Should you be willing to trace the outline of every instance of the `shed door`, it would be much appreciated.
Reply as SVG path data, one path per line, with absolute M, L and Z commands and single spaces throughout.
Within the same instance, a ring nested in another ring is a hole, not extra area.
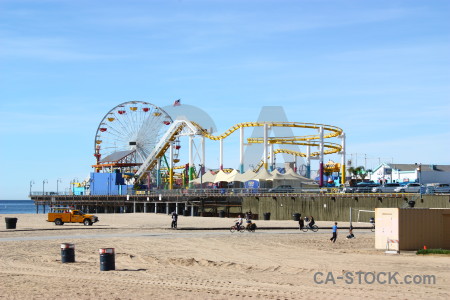
M 450 251 L 450 215 L 448 214 L 444 214 L 443 217 L 443 237 L 443 242 L 442 244 L 444 249 L 449 249 Z
M 392 234 L 393 234 L 392 218 L 392 214 L 388 213 L 384 213 L 382 214 L 383 218 L 383 225 L 385 225 L 381 227 L 382 229 L 383 235 L 390 237 L 388 238 L 393 238 Z

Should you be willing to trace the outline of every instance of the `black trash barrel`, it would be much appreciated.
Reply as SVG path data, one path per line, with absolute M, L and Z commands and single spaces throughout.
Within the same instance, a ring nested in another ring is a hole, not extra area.
M 270 216 L 271 214 L 272 213 L 268 212 L 263 214 L 264 220 L 270 220 Z
M 300 221 L 300 216 L 302 215 L 298 213 L 294 213 L 292 216 L 293 220 L 296 221 Z
M 189 210 L 184 210 L 183 212 L 183 216 L 190 216 Z
M 6 229 L 16 229 L 17 220 L 19 219 L 15 218 L 11 218 L 5 217 Z
M 64 263 L 71 263 L 75 262 L 75 245 L 73 244 L 68 243 L 64 243 L 62 244 L 61 245 L 61 262 Z
M 221 218 L 225 218 L 225 211 L 224 210 L 220 210 L 219 213 L 219 217 Z
M 101 248 L 100 250 L 99 248 L 100 260 L 100 271 L 104 271 L 115 270 L 115 255 L 114 248 Z

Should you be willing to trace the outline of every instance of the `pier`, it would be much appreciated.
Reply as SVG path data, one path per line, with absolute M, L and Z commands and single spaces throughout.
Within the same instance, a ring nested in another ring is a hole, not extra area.
M 174 211 L 184 216 L 235 217 L 241 213 L 252 211 L 255 219 L 262 219 L 263 214 L 270 213 L 271 219 L 282 220 L 291 219 L 294 213 L 301 213 L 303 217 L 312 215 L 318 220 L 325 220 L 348 221 L 350 217 L 349 208 L 356 210 L 373 210 L 377 207 L 408 207 L 410 201 L 414 201 L 415 208 L 450 208 L 450 195 L 422 195 L 411 193 L 393 193 L 389 194 L 373 193 L 331 193 L 318 190 L 314 192 L 308 191 L 296 191 L 292 193 L 272 193 L 262 190 L 253 191 L 246 189 L 179 189 L 169 190 L 140 191 L 131 195 L 64 195 L 53 193 L 32 193 L 30 197 L 36 205 L 36 213 L 46 213 L 46 207 L 72 207 L 88 213 L 159 213 L 168 214 Z

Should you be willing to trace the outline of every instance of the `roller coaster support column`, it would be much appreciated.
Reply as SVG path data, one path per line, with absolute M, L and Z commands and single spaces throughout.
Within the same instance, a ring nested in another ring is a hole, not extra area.
M 189 181 L 193 180 L 194 178 L 194 170 L 193 155 L 194 157 L 193 150 L 193 143 L 194 137 L 193 135 L 189 135 L 189 164 L 188 177 Z M 189 187 L 193 186 L 191 185 L 193 184 L 189 182 Z
M 320 142 L 320 147 L 319 166 L 319 177 L 320 175 L 319 182 L 319 186 L 322 187 L 323 187 L 324 183 L 323 181 L 324 169 L 324 162 L 323 164 L 324 156 L 324 131 L 323 126 L 320 126 L 319 130 Z
M 169 153 L 170 157 L 169 158 L 169 190 L 172 190 L 173 188 L 173 146 L 172 142 L 170 142 L 169 151 L 170 149 Z
M 268 170 L 268 159 L 267 161 L 268 153 L 267 149 L 268 147 L 268 124 L 266 123 L 264 123 L 263 130 L 263 146 L 264 151 L 263 155 L 264 165 L 264 169 Z
M 345 142 L 346 138 L 345 137 L 345 133 L 342 133 L 340 137 L 342 140 L 342 144 L 341 142 L 342 147 L 341 154 L 341 184 L 345 184 L 346 178 L 346 164 L 345 166 L 346 160 L 346 153 Z
M 273 171 L 275 167 L 274 153 L 273 148 L 273 144 L 269 144 L 269 148 L 270 162 L 270 171 Z
M 306 149 L 306 178 L 310 178 L 311 174 L 310 175 L 311 169 L 311 161 L 310 150 L 310 146 L 307 146 Z
M 244 127 L 240 127 L 240 165 L 239 170 L 241 174 L 244 173 Z
M 220 139 L 219 141 L 220 149 L 219 158 L 220 170 L 223 170 L 223 139 Z
M 161 181 L 161 158 L 158 158 L 157 161 L 157 168 L 156 181 L 157 189 L 160 189 Z
M 205 138 L 203 135 L 201 138 L 201 166 L 202 166 L 200 171 L 202 172 L 200 173 L 203 177 L 205 165 Z

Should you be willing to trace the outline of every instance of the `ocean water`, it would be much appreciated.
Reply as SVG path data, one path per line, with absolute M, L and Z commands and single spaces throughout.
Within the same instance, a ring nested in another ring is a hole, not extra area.
M 31 214 L 36 213 L 36 206 L 35 206 L 33 201 L 31 200 L 0 200 L 0 214 Z M 42 204 L 39 208 L 39 213 L 42 213 Z M 48 208 L 46 208 L 46 212 L 48 212 Z

